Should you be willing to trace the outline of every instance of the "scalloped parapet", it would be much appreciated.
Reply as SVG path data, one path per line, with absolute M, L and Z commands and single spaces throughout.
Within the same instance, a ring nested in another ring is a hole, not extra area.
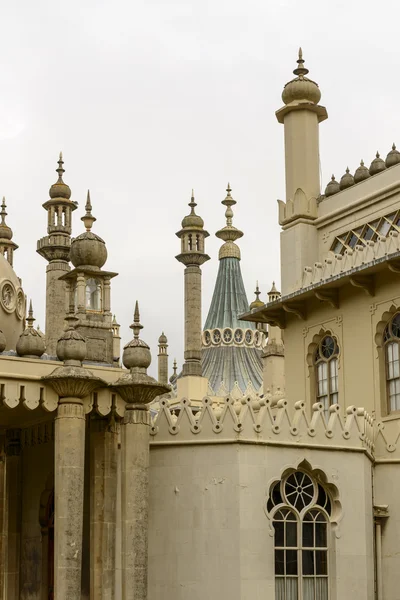
M 242 401 L 229 397 L 222 402 L 214 403 L 206 396 L 195 414 L 189 401 L 185 399 L 181 401 L 181 409 L 178 416 L 172 413 L 168 400 L 161 400 L 159 413 L 155 416 L 151 430 L 152 444 L 213 443 L 233 441 L 249 443 L 263 443 L 267 445 L 282 444 L 292 444 L 296 446 L 326 446 L 363 451 L 372 457 L 374 450 L 374 420 L 364 409 L 351 406 L 344 410 L 338 405 L 330 406 L 328 419 L 325 417 L 323 404 L 319 403 L 313 404 L 310 417 L 304 402 L 297 402 L 291 410 L 286 400 L 280 398 L 274 406 L 270 399 L 248 398 Z

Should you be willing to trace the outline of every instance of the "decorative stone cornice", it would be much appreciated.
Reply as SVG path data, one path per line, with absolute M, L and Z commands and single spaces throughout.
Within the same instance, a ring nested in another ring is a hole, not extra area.
M 70 397 L 78 399 L 82 399 L 97 389 L 106 386 L 106 383 L 101 379 L 95 376 L 89 371 L 82 367 L 74 366 L 63 366 L 56 369 L 49 375 L 42 378 L 43 381 L 51 386 L 56 392 L 60 399 Z
M 278 200 L 279 210 L 279 224 L 283 226 L 287 225 L 299 219 L 304 219 L 307 221 L 312 221 L 316 219 L 318 215 L 317 201 L 316 198 L 307 198 L 305 192 L 300 188 L 298 188 L 295 193 L 293 199 L 288 199 L 286 203 L 282 200 Z
M 185 265 L 187 268 L 195 266 L 195 267 L 199 267 L 211 258 L 207 254 L 193 251 L 187 251 L 189 252 L 184 252 L 180 254 L 175 257 L 178 261 Z
M 170 386 L 162 384 L 146 374 L 145 370 L 138 368 L 132 368 L 129 372 L 124 374 L 114 383 L 109 386 L 117 392 L 127 404 L 140 405 L 146 405 L 153 401 L 156 397 L 161 395 L 170 391 Z

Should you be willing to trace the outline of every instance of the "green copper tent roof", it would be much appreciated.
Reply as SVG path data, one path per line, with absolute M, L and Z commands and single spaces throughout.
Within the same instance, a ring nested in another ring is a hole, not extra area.
M 202 364 L 203 376 L 207 377 L 212 388 L 216 394 L 222 383 L 223 383 L 229 394 L 236 381 L 244 394 L 250 381 L 255 390 L 259 390 L 262 384 L 262 350 L 254 347 L 222 345 L 202 348 Z M 239 259 L 233 257 L 221 258 L 213 296 L 204 329 L 229 328 L 254 329 L 254 323 L 239 320 L 238 316 L 244 312 L 249 311 L 249 307 L 242 277 Z
M 242 277 L 240 266 L 240 262 L 238 258 L 229 257 L 221 259 L 218 272 L 214 291 L 209 311 L 204 327 L 205 330 L 209 329 L 229 327 L 233 328 L 237 327 L 255 329 L 255 324 L 247 321 L 239 321 L 238 315 L 249 312 L 249 307 Z

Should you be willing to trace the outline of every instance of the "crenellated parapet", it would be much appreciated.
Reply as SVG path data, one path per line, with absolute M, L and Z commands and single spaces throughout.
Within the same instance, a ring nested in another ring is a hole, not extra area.
M 213 403 L 209 397 L 204 399 L 199 410 L 195 414 L 188 399 L 182 400 L 179 415 L 171 410 L 168 400 L 160 400 L 160 409 L 153 422 L 151 432 L 153 445 L 204 443 L 225 443 L 234 442 L 293 445 L 298 447 L 305 446 L 364 451 L 372 458 L 374 450 L 374 420 L 364 409 L 353 406 L 344 409 L 338 405 L 331 406 L 326 416 L 322 403 L 314 403 L 310 414 L 304 402 L 297 402 L 292 409 L 286 400 L 280 398 L 274 407 L 270 399 L 249 398 L 243 403 L 228 396 L 222 403 Z

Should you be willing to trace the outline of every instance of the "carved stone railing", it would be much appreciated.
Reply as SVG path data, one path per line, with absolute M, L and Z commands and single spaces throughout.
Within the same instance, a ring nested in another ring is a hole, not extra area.
M 399 261 L 400 246 L 400 235 L 395 231 L 391 231 L 387 237 L 380 236 L 377 241 L 367 241 L 365 246 L 361 245 L 355 246 L 354 250 L 349 249 L 345 251 L 344 255 L 334 254 L 332 251 L 326 259 L 322 262 L 318 262 L 311 266 L 304 267 L 302 288 L 317 284 L 367 266 L 368 265 L 380 260 L 389 259 L 392 255 Z M 397 268 L 394 264 L 393 270 Z

